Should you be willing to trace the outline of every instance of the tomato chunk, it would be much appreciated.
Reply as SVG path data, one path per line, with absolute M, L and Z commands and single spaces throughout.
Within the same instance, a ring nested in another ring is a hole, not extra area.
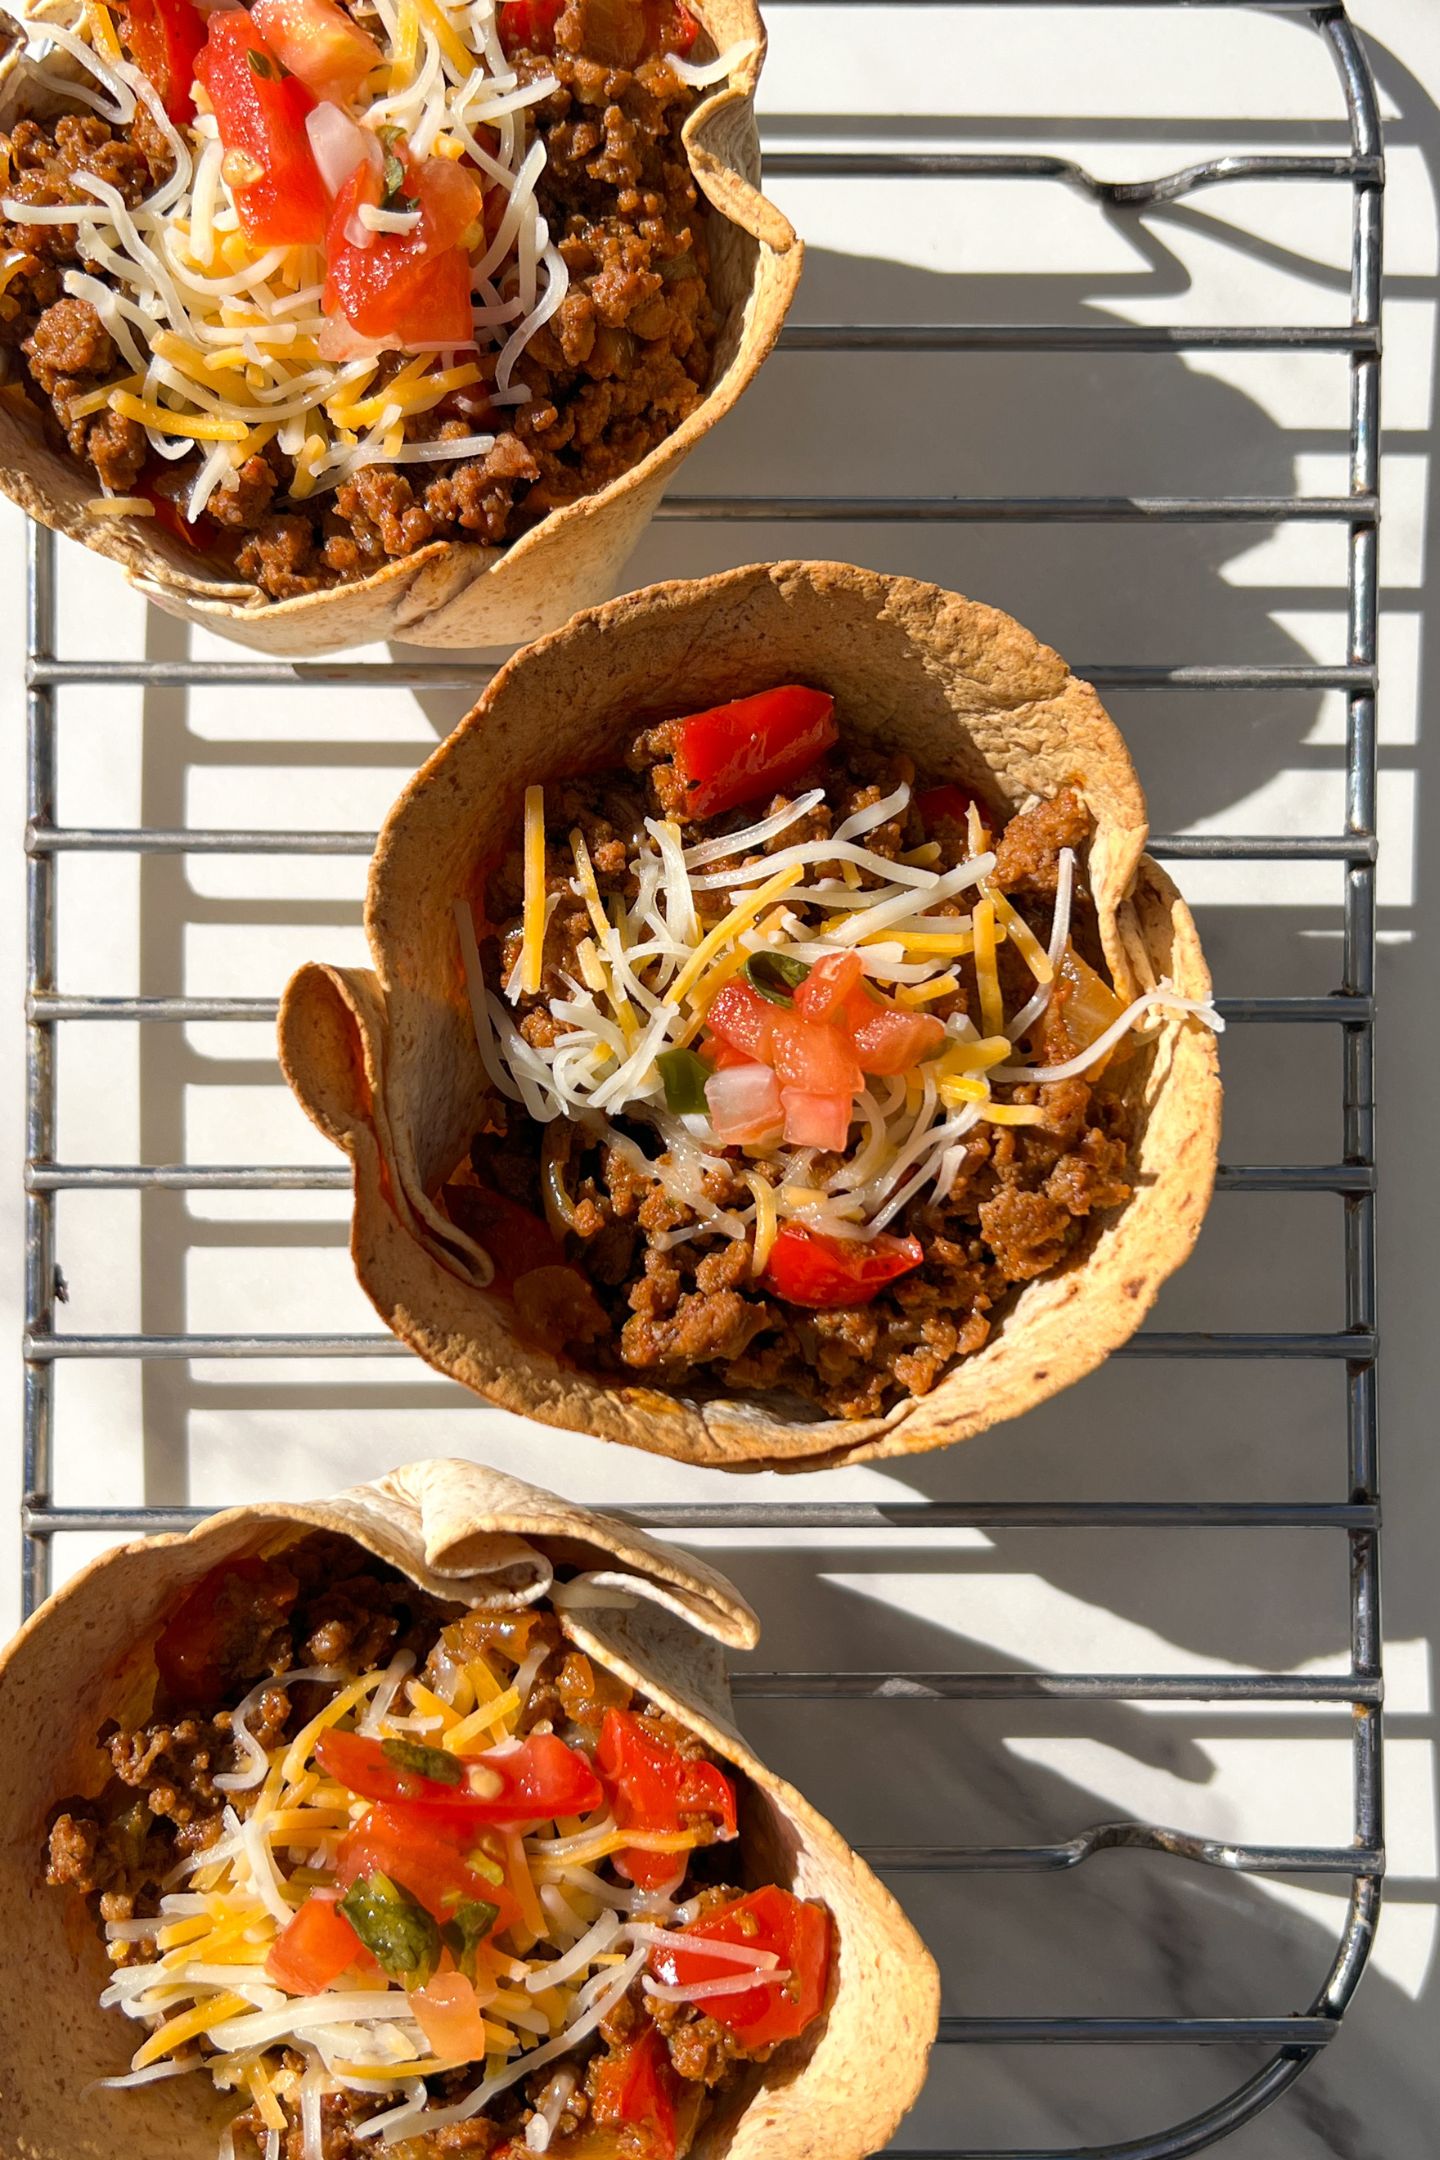
M 681 719 L 673 766 L 685 789 L 687 814 L 706 818 L 734 808 L 793 780 L 838 738 L 833 696 L 806 686 L 788 684 Z
M 761 2047 L 798 2037 L 823 2009 L 831 1954 L 831 1921 L 828 1911 L 773 1884 L 706 1914 L 685 1928 L 686 1937 L 700 1936 L 771 1953 L 790 1979 L 704 2000 L 703 2009 L 750 2047 Z M 655 1946 L 649 1961 L 652 1972 L 665 1984 L 686 1986 L 710 1979 L 735 1976 L 736 1966 L 688 1945 L 684 1947 Z
M 468 1184 L 446 1186 L 444 1193 L 447 1209 L 456 1225 L 489 1251 L 496 1265 L 497 1283 L 507 1284 L 536 1269 L 565 1265 L 564 1254 L 544 1220 L 527 1208 L 485 1185 Z
M 638 2040 L 605 2054 L 596 2074 L 592 2113 L 597 2129 L 613 2131 L 627 2129 L 634 2134 L 625 2149 L 641 2160 L 674 2160 L 677 2148 L 675 2106 L 679 2081 L 670 2061 L 669 2050 L 659 2028 L 649 2023 Z
M 190 0 L 128 0 L 124 23 L 126 39 L 139 66 L 156 89 L 167 115 L 177 123 L 187 123 L 195 117 L 192 87 L 195 79 L 197 58 L 206 41 L 206 20 Z
M 337 1853 L 336 1886 L 342 1892 L 378 1871 L 392 1878 L 442 1923 L 452 1918 L 458 1901 L 486 1902 L 498 1909 L 491 1932 L 502 1933 L 519 1919 L 519 1907 L 482 1841 L 484 1830 L 454 1826 L 431 1811 L 401 1803 L 374 1804 L 342 1840 Z
M 704 1758 L 685 1757 L 635 1713 L 611 1708 L 606 1712 L 594 1763 L 610 1799 L 618 1828 L 661 1834 L 678 1834 L 698 1817 L 713 1822 L 716 1836 L 726 1840 L 738 1834 L 735 1787 L 719 1766 Z M 614 1855 L 617 1870 L 640 1888 L 661 1887 L 675 1882 L 684 1871 L 685 1853 L 665 1853 L 630 1847 Z
M 317 97 L 344 105 L 353 100 L 366 76 L 383 61 L 379 46 L 335 0 L 256 0 L 251 13 L 263 37 L 280 60 Z
M 313 1892 L 273 1943 L 265 1962 L 266 1974 L 290 1994 L 313 1995 L 321 1992 L 355 1963 L 372 1963 L 344 1915 L 338 1911 L 335 1894 L 319 1891 Z
M 743 983 L 729 982 L 722 987 L 711 1002 L 705 1016 L 707 1026 L 721 1041 L 748 1058 L 763 1062 L 769 1061 L 772 1030 L 781 1009 Z
M 809 1021 L 842 1024 L 853 995 L 861 989 L 864 979 L 863 961 L 854 950 L 827 954 L 815 963 L 793 994 L 795 1011 Z
M 533 1734 L 512 1750 L 461 1757 L 348 1732 L 329 1731 L 320 1736 L 315 1753 L 325 1772 L 362 1797 L 383 1801 L 399 1801 L 434 1814 L 459 1832 L 489 1824 L 511 1825 L 589 1811 L 601 1801 L 601 1785 L 585 1756 L 552 1734 Z
M 855 1048 L 838 1026 L 813 1022 L 794 1012 L 780 1012 L 773 1025 L 771 1059 L 782 1086 L 818 1093 L 854 1095 L 863 1087 L 863 1075 Z
M 326 240 L 328 271 L 324 297 L 325 311 L 341 313 L 362 336 L 405 343 L 442 341 L 462 347 L 474 343 L 469 250 L 462 243 L 483 212 L 483 196 L 479 184 L 455 162 L 441 158 L 414 159 L 404 155 L 404 200 L 420 208 L 421 223 L 409 234 L 374 233 L 362 247 L 349 237 L 350 222 L 362 203 L 378 206 L 382 198 L 382 179 L 367 162 L 357 168 L 336 197 Z
M 566 0 L 501 0 L 498 24 L 502 45 L 507 55 L 521 47 L 553 53 L 555 27 Z
M 847 1146 L 854 1109 L 851 1093 L 819 1093 L 788 1087 L 780 1091 L 785 1117 L 784 1138 L 788 1145 L 811 1147 L 841 1154 Z
M 487 2049 L 485 2026 L 475 1985 L 460 1971 L 436 1973 L 424 1986 L 408 1990 L 408 2011 L 415 2017 L 436 2055 L 443 2061 L 458 2063 L 482 2060 Z
M 192 1590 L 168 1622 L 154 1647 L 157 1670 L 171 1697 L 182 1705 L 213 1705 L 254 1652 L 258 1628 L 261 1638 L 285 1619 L 298 1594 L 298 1581 L 281 1563 L 241 1557 L 213 1570 Z
M 196 73 L 210 97 L 226 156 L 226 172 L 246 236 L 263 246 L 319 243 L 325 232 L 330 204 L 310 147 L 305 122 L 316 101 L 297 76 L 288 72 L 244 9 L 228 9 L 209 16 L 207 40 L 196 61 Z
M 914 805 L 927 829 L 933 832 L 941 822 L 948 821 L 964 826 L 967 821 L 968 811 L 975 799 L 970 793 L 953 783 L 943 783 L 917 793 L 914 797 Z
M 772 1247 L 763 1278 L 766 1288 L 790 1303 L 814 1309 L 830 1309 L 867 1303 L 885 1284 L 923 1264 L 923 1249 L 914 1237 L 897 1237 L 882 1233 L 867 1241 L 835 1238 L 790 1221 L 781 1229 Z
M 855 1054 L 866 1073 L 883 1077 L 907 1072 L 924 1059 L 937 1053 L 946 1039 L 945 1025 L 934 1016 L 910 1011 L 876 1001 L 851 1032 Z

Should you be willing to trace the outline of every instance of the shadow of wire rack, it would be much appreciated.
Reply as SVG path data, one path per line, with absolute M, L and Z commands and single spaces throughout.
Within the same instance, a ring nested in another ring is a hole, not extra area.
M 1378 455 L 1383 160 L 1376 91 L 1359 38 L 1340 4 L 1265 0 L 1268 12 L 1307 19 L 1327 48 L 1342 89 L 1351 137 L 1348 155 L 1220 156 L 1147 181 L 1104 183 L 1065 158 L 1017 153 L 788 151 L 766 159 L 771 175 L 1059 178 L 1111 206 L 1147 207 L 1232 179 L 1334 181 L 1352 190 L 1351 320 L 1336 327 L 990 323 L 790 326 L 781 343 L 789 351 L 1044 352 L 1322 351 L 1349 356 L 1349 492 L 1339 496 L 954 498 L 673 497 L 660 517 L 703 522 L 1178 522 L 1327 520 L 1348 535 L 1347 659 L 1340 666 L 1118 665 L 1088 670 L 1100 687 L 1338 690 L 1347 706 L 1345 830 L 1314 836 L 1154 838 L 1156 855 L 1220 860 L 1330 860 L 1344 866 L 1341 980 L 1330 994 L 1221 999 L 1227 1019 L 1338 1028 L 1343 1048 L 1343 1162 L 1223 1167 L 1222 1190 L 1338 1195 L 1344 1212 L 1345 1327 L 1312 1333 L 1142 1332 L 1120 1356 L 1170 1359 L 1323 1359 L 1344 1363 L 1349 1487 L 1344 1502 L 717 1503 L 634 1507 L 627 1512 L 653 1528 L 907 1529 L 997 1526 L 1324 1529 L 1345 1539 L 1349 1573 L 1350 1670 L 1344 1674 L 930 1672 L 745 1672 L 736 1677 L 737 1697 L 1237 1701 L 1348 1705 L 1352 1708 L 1352 1845 L 1235 1845 L 1144 1822 L 1103 1823 L 1063 1843 L 1025 1846 L 869 1846 L 867 1856 L 880 1870 L 1071 1870 L 1102 1849 L 1138 1848 L 1237 1873 L 1349 1877 L 1344 1928 L 1326 1980 L 1304 2013 L 1265 2017 L 944 2017 L 942 2044 L 1254 2045 L 1271 2051 L 1265 2064 L 1223 2099 L 1168 2129 L 1119 2143 L 1046 2153 L 949 2148 L 949 2160 L 1166 2160 L 1221 2140 L 1281 2094 L 1332 2039 L 1367 1961 L 1379 1908 L 1382 1850 L 1373 1121 Z M 56 989 L 56 858 L 68 851 L 148 855 L 368 855 L 370 832 L 66 827 L 55 820 L 56 696 L 63 686 L 340 685 L 476 690 L 489 671 L 464 664 L 70 659 L 55 654 L 55 546 L 49 532 L 31 528 L 28 580 L 28 923 L 24 1583 L 27 1612 L 48 1592 L 53 1537 L 78 1531 L 112 1536 L 186 1528 L 203 1509 L 54 1505 L 56 1361 L 405 1357 L 390 1335 L 79 1335 L 56 1332 L 55 1195 L 66 1190 L 186 1191 L 343 1189 L 343 1167 L 76 1164 L 56 1161 L 56 1028 L 67 1021 L 272 1021 L 271 998 L 62 994 Z M 920 5 L 983 5 L 987 0 L 920 0 Z M 1220 11 L 1244 0 L 1198 0 Z

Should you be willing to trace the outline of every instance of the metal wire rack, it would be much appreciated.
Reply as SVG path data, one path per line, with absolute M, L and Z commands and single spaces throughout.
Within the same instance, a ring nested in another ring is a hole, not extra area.
M 1025 1846 L 895 1845 L 867 1849 L 881 1870 L 1071 1870 L 1104 1849 L 1141 1848 L 1228 1872 L 1349 1878 L 1344 1927 L 1326 1980 L 1302 2014 L 1245 2017 L 945 2016 L 942 2043 L 1250 2044 L 1270 2058 L 1223 2100 L 1155 2135 L 1057 2154 L 952 2152 L 954 2160 L 1171 2160 L 1225 2137 L 1283 2092 L 1332 2040 L 1368 1958 L 1380 1900 L 1382 1849 L 1373 1114 L 1375 887 L 1377 546 L 1383 157 L 1376 92 L 1361 44 L 1341 5 L 1268 0 L 1269 11 L 1308 19 L 1334 61 L 1349 120 L 1349 154 L 1220 156 L 1144 182 L 1104 183 L 1065 158 L 1015 153 L 785 151 L 766 160 L 771 175 L 1059 178 L 1112 205 L 1152 206 L 1228 180 L 1328 180 L 1352 196 L 1351 319 L 1337 327 L 1224 325 L 831 323 L 787 328 L 786 351 L 1183 353 L 1188 351 L 1321 352 L 1349 356 L 1349 491 L 1343 494 L 1198 497 L 671 497 L 661 518 L 703 522 L 1229 522 L 1327 521 L 1348 535 L 1347 657 L 1342 665 L 1113 665 L 1086 670 L 1101 688 L 1339 691 L 1347 709 L 1345 829 L 1311 837 L 1168 836 L 1151 840 L 1157 855 L 1228 861 L 1332 861 L 1344 866 L 1340 980 L 1330 993 L 1221 999 L 1227 1020 L 1338 1029 L 1343 1053 L 1343 1160 L 1332 1164 L 1242 1164 L 1221 1169 L 1221 1192 L 1335 1195 L 1343 1212 L 1345 1326 L 1323 1332 L 1142 1332 L 1120 1355 L 1128 1358 L 1330 1360 L 1344 1365 L 1348 1480 L 1344 1498 L 1328 1501 L 723 1502 L 634 1507 L 635 1518 L 659 1529 L 899 1530 L 1001 1527 L 1322 1530 L 1345 1542 L 1351 1666 L 1338 1678 L 1307 1674 L 882 1671 L 741 1672 L 735 1686 L 742 1699 L 890 1697 L 1345 1704 L 1352 1710 L 1352 1844 L 1236 1845 L 1145 1822 L 1106 1822 L 1066 1841 Z M 56 1196 L 65 1191 L 195 1192 L 345 1188 L 344 1167 L 100 1164 L 57 1160 L 56 1032 L 68 1021 L 273 1021 L 273 998 L 86 994 L 57 987 L 56 897 L 64 854 L 368 856 L 368 831 L 101 828 L 56 820 L 57 696 L 71 686 L 408 687 L 476 692 L 488 671 L 446 661 L 397 664 L 71 658 L 56 653 L 55 545 L 49 531 L 31 528 L 28 576 L 28 686 L 24 1591 L 27 1611 L 48 1592 L 53 1538 L 62 1533 L 136 1534 L 187 1527 L 202 1509 L 56 1505 L 56 1365 L 65 1360 L 405 1358 L 389 1334 L 74 1334 L 57 1328 Z

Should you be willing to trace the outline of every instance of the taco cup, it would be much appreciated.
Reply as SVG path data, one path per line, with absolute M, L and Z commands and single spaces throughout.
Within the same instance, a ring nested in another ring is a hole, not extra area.
M 384 637 L 451 648 L 533 638 L 611 590 L 679 463 L 738 398 L 775 342 L 798 279 L 802 251 L 789 224 L 761 195 L 753 103 L 766 40 L 754 0 L 707 0 L 698 16 L 675 0 L 405 0 L 261 0 L 205 16 L 188 0 L 137 0 L 119 16 L 78 0 L 28 0 L 22 41 L 0 63 L 0 439 L 0 487 L 34 517 L 119 562 L 136 586 L 167 611 L 274 654 L 307 655 Z
M 752 1647 L 757 1620 L 723 1577 L 620 1523 L 469 1463 L 416 1464 L 326 1502 L 236 1507 L 195 1530 L 105 1553 L 38 1613 L 0 1661 L 0 1703 L 29 1739 L 3 1784 L 5 1871 L 22 1928 L 9 1931 L 15 2022 L 0 2151 L 9 2160 L 86 2160 L 140 2150 L 193 2160 L 226 2155 L 427 2160 L 460 2150 L 516 2160 L 547 2149 L 560 2160 L 811 2154 L 821 2119 L 826 2153 L 856 2159 L 883 2144 L 918 2091 L 937 2020 L 935 1965 L 889 1894 L 802 1797 L 758 1763 L 732 1725 L 720 1646 Z M 161 1990 L 150 1969 L 175 1946 Z
M 1212 1186 L 1220 1099 L 1208 978 L 1189 911 L 1145 849 L 1145 803 L 1122 741 L 1092 690 L 1008 617 L 936 588 L 840 565 L 787 563 L 653 588 L 586 615 L 513 660 L 395 805 L 372 863 L 367 920 L 374 970 L 302 969 L 281 1005 L 281 1059 L 303 1106 L 355 1163 L 353 1255 L 361 1283 L 389 1325 L 430 1362 L 512 1410 L 691 1461 L 728 1467 L 801 1466 L 910 1452 L 964 1438 L 1051 1395 L 1125 1341 L 1193 1242 Z M 724 739 L 739 729 L 738 764 L 726 778 Z

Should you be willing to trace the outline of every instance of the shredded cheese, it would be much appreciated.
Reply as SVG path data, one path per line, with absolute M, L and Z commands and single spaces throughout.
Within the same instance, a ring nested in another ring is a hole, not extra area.
M 546 855 L 543 787 L 534 784 L 526 788 L 524 804 L 524 880 L 523 935 L 520 965 L 520 989 L 524 994 L 534 995 L 540 988 L 546 923 L 545 912 L 545 867 Z

